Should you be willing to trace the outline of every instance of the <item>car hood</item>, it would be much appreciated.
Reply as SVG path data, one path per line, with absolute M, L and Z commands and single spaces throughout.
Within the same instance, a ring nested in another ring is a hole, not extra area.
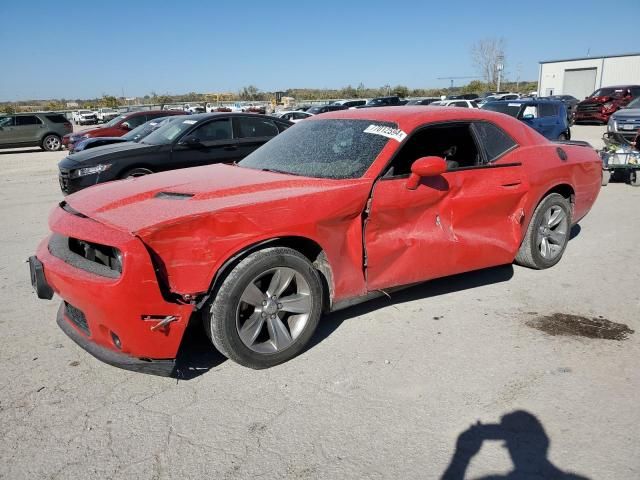
M 640 119 L 640 108 L 630 108 L 626 109 L 622 109 L 617 111 L 613 116 L 616 120 L 625 119 Z
M 299 198 L 315 194 L 328 195 L 340 195 L 342 190 L 367 181 L 361 179 L 343 180 L 316 179 L 256 170 L 235 166 L 218 164 L 172 171 L 97 185 L 68 196 L 66 201 L 74 209 L 90 218 L 120 230 L 143 236 L 160 228 L 202 215 L 216 215 L 223 211 L 237 213 L 256 212 L 262 205 L 283 200 L 292 207 Z
M 161 146 L 130 142 L 121 142 L 101 146 L 76 152 L 62 160 L 59 165 L 64 168 L 76 168 L 82 165 L 91 165 L 106 162 L 116 158 L 118 159 L 136 156 L 158 150 Z

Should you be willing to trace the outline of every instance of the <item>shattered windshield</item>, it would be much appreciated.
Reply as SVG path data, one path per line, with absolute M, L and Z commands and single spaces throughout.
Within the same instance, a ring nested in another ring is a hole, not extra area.
M 337 119 L 300 122 L 274 138 L 237 164 L 242 167 L 319 178 L 340 179 L 357 178 L 363 175 L 389 140 L 389 136 L 404 135 L 393 123 L 365 120 Z

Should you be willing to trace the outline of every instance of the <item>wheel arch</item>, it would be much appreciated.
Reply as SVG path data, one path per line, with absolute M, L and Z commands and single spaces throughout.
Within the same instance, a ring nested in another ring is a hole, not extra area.
M 158 173 L 158 170 L 155 170 L 150 164 L 144 163 L 134 163 L 136 164 L 124 166 L 120 168 L 117 174 L 117 178 L 120 179 L 126 178 L 122 176 L 128 172 L 135 169 L 139 168 L 143 168 L 149 170 L 153 173 Z
M 573 218 L 575 202 L 575 190 L 570 184 L 566 183 L 560 183 L 549 189 L 537 200 L 536 207 L 541 202 L 549 195 L 553 193 L 557 193 L 561 195 L 565 198 L 569 200 L 571 207 L 571 213 Z
M 222 282 L 238 263 L 252 253 L 266 248 L 275 247 L 287 247 L 297 251 L 306 257 L 320 274 L 320 276 L 323 286 L 323 311 L 329 311 L 332 303 L 334 289 L 333 272 L 325 252 L 323 248 L 315 241 L 309 238 L 301 236 L 283 236 L 265 240 L 246 246 L 228 258 L 216 272 L 213 277 L 210 285 L 209 292 L 197 303 L 196 308 L 199 309 L 208 301 L 210 297 L 215 295 Z

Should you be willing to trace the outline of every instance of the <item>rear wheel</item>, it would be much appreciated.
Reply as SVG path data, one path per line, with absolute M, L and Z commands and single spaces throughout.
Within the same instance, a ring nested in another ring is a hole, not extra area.
M 222 354 L 242 365 L 256 369 L 268 368 L 293 358 L 302 351 L 316 329 L 322 311 L 322 284 L 318 273 L 308 259 L 294 249 L 275 247 L 258 251 L 245 258 L 227 276 L 216 293 L 205 321 L 205 327 L 213 343 Z
M 48 134 L 50 135 L 45 136 L 42 141 L 41 148 L 46 151 L 55 151 L 60 150 L 62 144 L 61 139 L 58 135 L 52 134 Z
M 154 173 L 152 170 L 145 168 L 141 167 L 138 167 L 128 170 L 121 175 L 120 178 L 124 179 L 125 178 L 133 178 L 151 174 Z
M 571 208 L 569 200 L 557 193 L 552 193 L 545 197 L 540 203 L 535 210 L 515 261 L 520 265 L 536 269 L 544 269 L 552 266 L 559 262 L 566 248 L 569 239 L 571 224 Z

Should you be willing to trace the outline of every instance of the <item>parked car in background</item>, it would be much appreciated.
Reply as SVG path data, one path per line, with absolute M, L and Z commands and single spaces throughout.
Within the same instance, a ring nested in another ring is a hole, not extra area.
M 607 132 L 610 137 L 617 137 L 620 143 L 634 144 L 637 136 L 640 130 L 640 96 L 631 102 L 625 107 L 618 110 L 610 116 L 607 127 Z M 639 149 L 640 145 L 636 145 L 636 149 Z
M 77 125 L 84 125 L 97 124 L 98 122 L 95 112 L 86 109 L 84 110 L 80 110 L 72 112 L 72 121 Z
M 128 181 L 106 183 L 72 195 L 53 209 L 49 218 L 50 236 L 43 240 L 29 262 L 33 287 L 39 298 L 62 297 L 56 320 L 64 332 L 95 357 L 119 367 L 170 375 L 189 320 L 200 320 L 217 351 L 238 363 L 251 368 L 267 368 L 292 359 L 307 347 L 323 313 L 343 308 L 401 287 L 464 272 L 516 262 L 531 269 L 547 269 L 561 261 L 573 227 L 589 212 L 599 194 L 602 163 L 593 148 L 552 143 L 530 131 L 515 119 L 483 110 L 413 108 L 347 110 L 314 117 L 284 132 L 235 165 L 215 165 L 157 174 Z M 174 124 L 161 128 L 148 137 L 174 135 Z M 253 116 L 245 121 L 279 121 Z M 365 340 L 367 326 L 359 328 Z
M 358 108 L 367 108 L 389 106 L 394 106 L 405 105 L 408 101 L 396 96 L 389 96 L 385 97 L 379 97 L 371 99 L 364 105 L 357 107 Z
M 212 114 L 196 114 L 167 123 L 138 142 L 127 142 L 108 145 L 70 155 L 65 158 L 58 164 L 60 185 L 63 193 L 68 194 L 96 184 L 118 179 L 141 176 L 162 171 L 219 163 L 232 163 L 238 161 L 292 125 L 289 121 L 255 114 L 229 113 L 214 113 Z
M 624 85 L 601 88 L 597 90 L 575 107 L 574 123 L 591 123 L 606 124 L 613 113 L 627 105 L 634 99 L 640 97 L 640 85 Z
M 348 108 L 348 107 L 341 105 L 324 105 L 320 106 L 312 106 L 305 112 L 314 115 L 316 115 L 328 112 L 335 111 L 344 110 Z
M 433 107 L 438 107 L 436 106 L 445 107 L 449 107 L 472 108 L 478 108 L 478 106 L 474 100 L 439 100 L 441 101 L 436 101 L 429 104 L 428 106 Z
M 460 100 L 458 99 L 474 100 L 480 98 L 479 94 L 469 93 L 467 94 L 463 94 L 449 95 L 445 98 L 448 100 Z
M 183 110 L 188 113 L 192 114 L 197 113 L 205 113 L 207 109 L 203 106 L 199 104 L 190 104 L 188 103 L 184 105 Z
M 314 114 L 300 111 L 280 111 L 274 113 L 273 116 L 296 123 L 310 117 Z
M 47 151 L 56 151 L 62 147 L 62 138 L 74 128 L 67 118 L 60 114 L 51 112 L 39 112 L 35 113 L 0 114 L 0 148 L 39 147 Z
M 555 95 L 547 97 L 540 97 L 545 98 L 551 100 L 557 100 L 563 102 L 567 111 L 567 115 L 569 120 L 569 123 L 572 124 L 574 120 L 573 119 L 574 114 L 577 106 L 580 101 L 576 97 L 569 95 Z
M 368 102 L 364 99 L 358 99 L 356 100 L 338 100 L 331 103 L 331 105 L 340 105 L 344 106 L 348 108 L 356 107 L 364 105 Z
M 94 112 L 96 116 L 98 123 L 105 123 L 111 120 L 119 115 L 119 111 L 111 108 L 100 108 Z
M 72 152 L 74 149 L 74 144 L 79 140 L 84 138 L 103 137 L 118 137 L 123 135 L 146 122 L 152 119 L 172 115 L 182 115 L 185 113 L 181 110 L 153 110 L 149 111 L 130 112 L 118 116 L 102 126 L 80 132 L 65 135 L 62 142 L 64 146 Z
M 81 139 L 74 144 L 70 153 L 74 153 L 106 145 L 131 141 L 138 142 L 167 122 L 174 119 L 183 119 L 187 116 L 177 115 L 165 117 L 161 117 L 149 121 L 132 130 L 120 137 L 92 137 Z
M 519 99 L 521 100 L 504 101 L 506 100 L 488 102 L 482 106 L 483 110 L 493 111 L 509 115 L 525 123 L 548 139 L 551 140 L 571 140 L 571 133 L 569 123 L 567 117 L 566 109 L 563 102 L 555 100 L 535 99 Z
M 429 98 L 415 99 L 409 100 L 406 104 L 407 106 L 416 105 L 425 105 L 425 106 L 437 101 L 440 101 L 440 97 L 427 97 Z

